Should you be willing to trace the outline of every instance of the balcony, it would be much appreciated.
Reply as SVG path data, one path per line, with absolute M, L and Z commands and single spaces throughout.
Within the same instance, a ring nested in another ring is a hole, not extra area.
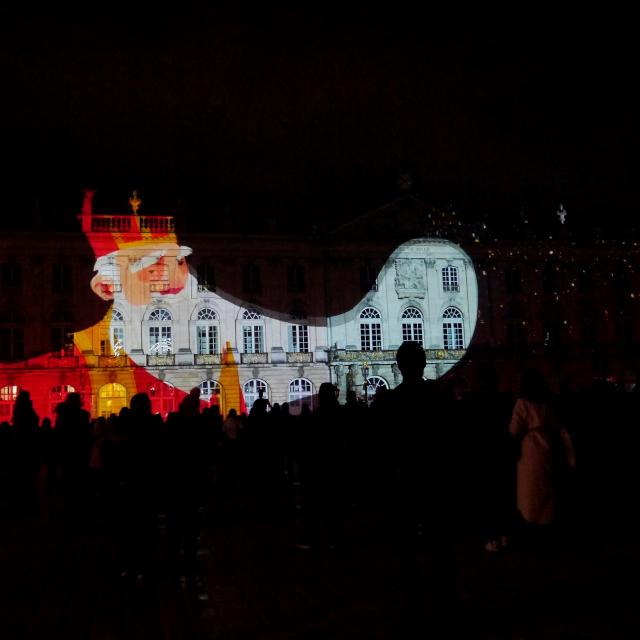
M 102 368 L 111 368 L 126 367 L 128 363 L 128 357 L 122 356 L 99 356 L 98 361 L 98 366 Z
M 459 360 L 463 358 L 466 354 L 466 350 L 456 350 L 434 349 L 426 349 L 425 352 L 428 361 L 431 360 Z
M 313 362 L 313 354 L 310 352 L 287 352 L 286 357 L 287 363 L 309 363 Z
M 173 366 L 175 361 L 174 354 L 154 354 L 150 355 L 147 355 L 147 366 L 156 366 L 160 367 Z
M 219 365 L 221 364 L 222 360 L 221 354 L 196 354 L 195 359 L 195 364 L 200 366 Z
M 365 351 L 351 350 L 337 350 L 330 353 L 330 360 L 333 362 L 359 362 L 366 361 L 370 362 L 383 361 L 395 361 L 396 354 L 396 350 Z
M 120 233 L 137 232 L 138 230 L 134 224 L 136 218 L 131 215 L 91 215 L 91 231 L 98 233 L 102 232 L 107 233 L 116 232 Z M 143 233 L 158 234 L 164 235 L 175 232 L 174 220 L 172 216 L 138 216 L 137 219 L 139 223 L 139 231 Z
M 48 357 L 48 364 L 49 368 L 77 368 L 79 365 L 78 357 L 74 355 L 53 355 Z
M 268 355 L 265 351 L 264 353 L 241 353 L 241 364 L 268 364 Z
M 329 352 L 330 362 L 360 362 L 364 361 L 371 362 L 390 361 L 392 362 L 396 360 L 396 349 L 391 350 L 371 351 L 345 350 L 335 350 Z M 427 361 L 449 360 L 461 360 L 465 355 L 467 350 L 424 349 Z

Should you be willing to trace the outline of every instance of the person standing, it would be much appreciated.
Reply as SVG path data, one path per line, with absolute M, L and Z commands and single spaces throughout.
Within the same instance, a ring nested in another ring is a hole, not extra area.
M 561 423 L 552 405 L 544 378 L 538 371 L 526 370 L 522 376 L 520 397 L 516 400 L 511 419 L 509 431 L 519 444 L 520 454 L 517 465 L 517 508 L 530 532 L 537 531 L 543 537 L 547 535 L 549 526 L 555 523 L 558 515 L 558 498 L 561 487 L 563 469 L 575 467 L 575 454 L 569 434 Z

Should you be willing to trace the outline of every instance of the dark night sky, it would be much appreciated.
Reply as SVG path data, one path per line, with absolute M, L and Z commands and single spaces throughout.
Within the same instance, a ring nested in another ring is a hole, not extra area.
M 560 26 L 542 19 L 537 26 L 483 26 L 458 19 L 398 10 L 363 13 L 362 11 L 267 10 L 261 14 L 240 11 L 186 10 L 177 14 L 161 7 L 153 15 L 140 11 L 32 15 L 25 9 L 1 14 L 0 58 L 6 92 L 0 107 L 4 219 L 15 218 L 14 207 L 36 207 L 53 219 L 71 220 L 81 201 L 80 188 L 90 185 L 98 189 L 96 208 L 124 210 L 132 188 L 141 190 L 147 212 L 178 213 L 187 223 L 206 219 L 215 225 L 226 213 L 241 214 L 243 221 L 274 216 L 284 222 L 318 215 L 354 217 L 396 196 L 399 172 L 410 172 L 416 193 L 436 206 L 453 204 L 469 217 L 488 215 L 492 220 L 508 219 L 516 211 L 551 217 L 562 201 L 576 224 L 594 225 L 603 220 L 628 219 L 636 212 L 635 43 L 622 15 L 618 22 Z M 233 231 L 239 215 L 225 225 Z

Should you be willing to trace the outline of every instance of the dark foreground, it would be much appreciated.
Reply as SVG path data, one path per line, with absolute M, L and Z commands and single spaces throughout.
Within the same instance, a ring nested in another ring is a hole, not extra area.
M 128 639 L 203 638 L 237 639 L 445 637 L 447 630 L 461 638 L 638 638 L 634 570 L 640 555 L 633 535 L 625 526 L 574 526 L 548 548 L 531 548 L 522 543 L 495 554 L 485 551 L 481 540 L 460 522 L 456 538 L 459 609 L 442 631 L 429 633 L 431 616 L 428 600 L 417 623 L 424 626 L 413 634 L 398 586 L 398 568 L 374 508 L 354 508 L 348 522 L 344 548 L 332 549 L 322 543 L 310 549 L 296 548 L 300 514 L 292 497 L 274 500 L 268 510 L 254 500 L 238 497 L 228 501 L 218 497 L 203 509 L 196 580 L 172 579 L 163 560 L 164 528 L 162 518 L 158 528 L 156 576 L 120 576 L 114 558 L 114 544 L 105 523 L 65 524 L 54 498 L 46 498 L 40 493 L 39 514 L 16 517 L 2 511 L 3 525 L 0 534 L 0 638 Z

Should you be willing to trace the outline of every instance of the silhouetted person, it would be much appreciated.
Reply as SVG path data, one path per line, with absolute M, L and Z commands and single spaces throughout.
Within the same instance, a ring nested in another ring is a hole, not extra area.
M 169 414 L 166 423 L 162 474 L 165 480 L 167 520 L 167 547 L 170 569 L 174 577 L 185 576 L 188 581 L 194 579 L 196 574 L 197 533 L 198 529 L 198 512 L 203 491 L 206 486 L 206 470 L 209 453 L 205 448 L 206 439 L 199 409 L 199 395 L 194 389 L 187 398 L 180 403 L 179 411 Z
M 498 551 L 509 545 L 515 511 L 515 473 L 517 456 L 513 440 L 508 431 L 513 403 L 510 394 L 499 392 L 499 376 L 495 369 L 487 367 L 480 372 L 480 387 L 478 392 L 471 397 L 469 413 L 473 435 L 471 439 L 472 451 L 472 459 L 476 461 L 471 467 L 470 487 L 476 487 L 473 496 L 479 510 L 480 524 L 485 540 L 485 549 L 489 551 Z
M 267 413 L 271 407 L 269 400 L 263 397 L 264 392 L 261 388 L 258 392 L 258 398 L 254 402 L 250 410 L 250 416 L 258 415 L 263 415 Z
M 435 624 L 451 624 L 455 598 L 455 569 L 452 532 L 451 477 L 455 473 L 456 457 L 447 423 L 443 414 L 442 400 L 433 381 L 424 380 L 423 373 L 426 363 L 425 353 L 421 345 L 415 342 L 403 342 L 397 352 L 397 364 L 404 380 L 390 394 L 389 411 L 390 431 L 393 435 L 389 440 L 395 476 L 392 482 L 392 529 L 402 571 L 402 586 L 411 622 L 420 622 L 418 615 L 431 602 L 431 621 Z M 419 550 L 422 548 L 430 561 L 426 567 L 421 566 Z
M 537 537 L 548 536 L 548 532 L 541 527 L 547 527 L 556 521 L 558 508 L 558 493 L 560 486 L 562 469 L 575 466 L 575 458 L 571 441 L 568 433 L 561 423 L 551 403 L 546 383 L 541 374 L 534 370 L 526 370 L 522 376 L 520 395 L 515 404 L 509 429 L 518 444 L 520 454 L 517 466 L 517 508 L 525 522 L 530 525 L 529 530 L 536 528 Z
M 304 426 L 306 430 L 301 436 L 300 459 L 303 496 L 303 530 L 302 537 L 298 544 L 298 548 L 308 548 L 321 540 L 323 526 L 327 544 L 333 547 L 341 545 L 345 503 L 345 439 L 346 431 L 343 411 L 337 400 L 336 387 L 330 383 L 321 383 L 318 395 L 318 407 Z
M 130 534 L 130 514 L 134 504 L 132 497 L 131 485 L 133 472 L 134 458 L 130 435 L 131 422 L 128 418 L 129 407 L 122 407 L 119 417 L 112 413 L 106 421 L 105 436 L 101 448 L 100 457 L 104 471 L 105 503 L 108 525 L 115 538 L 117 567 L 121 577 L 126 578 L 130 575 L 131 569 Z
M 41 465 L 41 447 L 39 427 L 39 419 L 33 408 L 33 404 L 28 391 L 23 390 L 18 393 L 13 409 L 14 459 L 14 494 L 15 504 L 19 512 L 32 512 L 36 506 L 35 483 L 35 477 Z
M 230 493 L 234 493 L 238 487 L 238 469 L 240 450 L 240 438 L 243 427 L 241 418 L 237 415 L 237 411 L 232 407 L 222 425 L 222 456 L 221 475 L 222 489 Z
M 46 469 L 46 489 L 49 494 L 53 493 L 56 486 L 58 472 L 56 463 L 55 438 L 52 423 L 50 418 L 44 417 L 41 423 L 41 440 L 42 462 Z
M 119 418 L 124 424 L 124 429 L 128 436 L 129 457 L 128 486 L 126 494 L 122 495 L 128 506 L 127 529 L 124 550 L 125 567 L 129 574 L 136 576 L 139 581 L 144 580 L 153 569 L 154 550 L 157 542 L 158 486 L 159 464 L 159 439 L 162 422 L 160 416 L 152 414 L 151 400 L 146 393 L 138 393 L 131 398 L 129 411 Z
M 88 464 L 92 445 L 92 435 L 89 412 L 83 409 L 80 394 L 73 392 L 68 394 L 66 399 L 56 407 L 55 436 L 56 448 L 60 469 L 63 506 L 66 515 L 72 519 L 79 515 L 83 500 L 86 496 Z

